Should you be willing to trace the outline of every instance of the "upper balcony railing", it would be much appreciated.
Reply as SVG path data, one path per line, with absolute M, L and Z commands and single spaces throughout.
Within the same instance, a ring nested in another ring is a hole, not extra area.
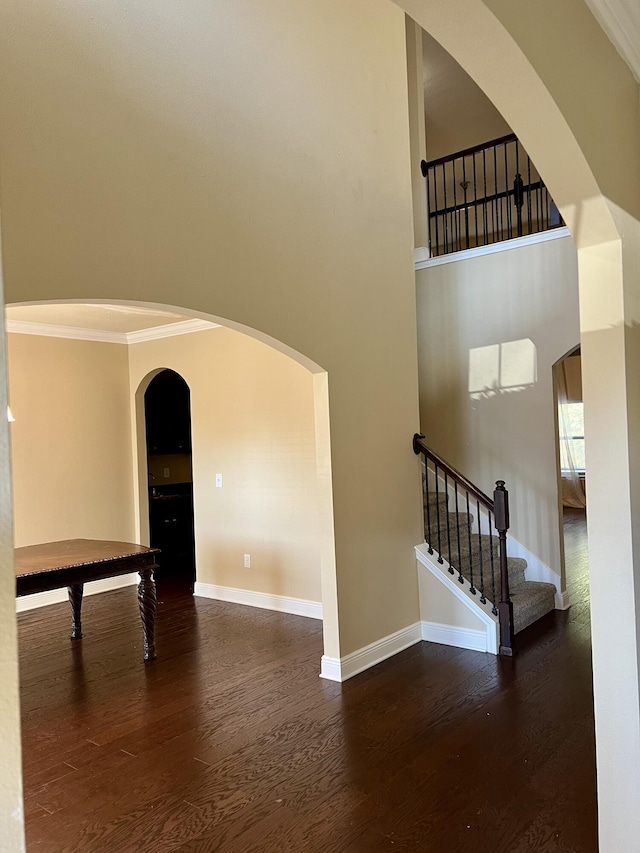
M 421 161 L 422 172 L 427 181 L 427 197 L 430 253 L 433 257 L 548 230 L 564 224 L 556 207 L 545 185 L 526 152 L 515 135 L 511 134 L 479 146 L 428 162 Z

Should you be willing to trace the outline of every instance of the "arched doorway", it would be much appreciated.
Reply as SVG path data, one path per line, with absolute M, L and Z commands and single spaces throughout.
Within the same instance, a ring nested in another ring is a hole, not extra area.
M 158 373 L 149 383 L 144 396 L 148 483 L 150 545 L 160 549 L 156 579 L 161 585 L 169 581 L 192 592 L 195 579 L 195 548 L 194 527 L 190 389 L 184 379 L 175 371 L 167 369 Z

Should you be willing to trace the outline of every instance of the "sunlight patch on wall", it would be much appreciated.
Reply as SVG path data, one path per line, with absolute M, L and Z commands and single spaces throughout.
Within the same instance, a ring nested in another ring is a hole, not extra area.
M 521 391 L 537 382 L 537 351 L 534 343 L 529 338 L 470 349 L 469 354 L 469 394 L 472 399 L 488 398 L 501 394 Z

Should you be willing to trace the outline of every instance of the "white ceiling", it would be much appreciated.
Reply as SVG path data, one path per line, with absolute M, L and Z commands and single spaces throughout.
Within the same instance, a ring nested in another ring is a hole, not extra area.
M 55 304 L 19 305 L 7 305 L 6 316 L 8 320 L 47 324 L 125 333 L 156 327 L 189 319 L 182 315 L 134 306 L 55 303 Z
M 121 343 L 129 343 L 214 328 L 218 325 L 207 321 L 192 318 L 176 313 L 136 306 L 105 304 L 55 303 L 54 304 L 6 305 L 7 328 L 9 332 Z

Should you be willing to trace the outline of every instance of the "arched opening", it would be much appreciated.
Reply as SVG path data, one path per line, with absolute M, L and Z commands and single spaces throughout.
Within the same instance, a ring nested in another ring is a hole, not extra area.
M 19 423 L 14 442 L 15 509 L 18 545 L 82 535 L 156 545 L 162 550 L 158 579 L 181 578 L 194 589 L 196 550 L 199 555 L 198 595 L 321 618 L 331 638 L 331 593 L 336 584 L 324 576 L 322 517 L 318 516 L 324 500 L 329 499 L 326 375 L 288 348 L 272 346 L 268 336 L 248 335 L 246 326 L 232 329 L 202 315 L 196 318 L 174 307 L 107 302 L 60 302 L 8 306 L 10 382 Z M 47 478 L 61 476 L 64 467 L 69 487 L 61 498 Z M 34 483 L 39 482 L 39 512 L 34 512 Z M 64 387 L 56 384 L 54 376 L 65 375 Z
M 149 545 L 160 549 L 155 577 L 160 586 L 172 580 L 176 586 L 192 591 L 195 580 L 195 550 L 192 463 L 191 413 L 190 389 L 184 379 L 174 371 L 166 369 L 156 374 L 149 383 L 144 393 L 145 424 L 149 509 Z

